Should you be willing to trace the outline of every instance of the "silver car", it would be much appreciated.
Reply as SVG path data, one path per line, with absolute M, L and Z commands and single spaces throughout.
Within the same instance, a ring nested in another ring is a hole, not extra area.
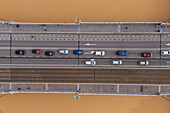
M 70 52 L 67 50 L 62 49 L 58 51 L 60 55 L 61 54 L 68 54 Z
M 122 61 L 120 60 L 113 60 L 112 59 L 111 64 L 116 65 L 121 65 L 122 63 Z

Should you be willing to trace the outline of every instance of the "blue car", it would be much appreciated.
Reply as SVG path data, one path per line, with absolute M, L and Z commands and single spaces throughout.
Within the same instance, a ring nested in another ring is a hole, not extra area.
M 126 56 L 127 56 L 127 51 L 117 51 L 117 55 Z
M 73 53 L 78 55 L 82 55 L 83 53 L 83 51 L 81 50 L 74 50 Z

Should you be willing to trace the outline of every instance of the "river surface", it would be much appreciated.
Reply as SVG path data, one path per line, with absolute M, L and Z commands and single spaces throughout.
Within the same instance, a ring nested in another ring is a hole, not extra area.
M 141 22 L 156 21 L 163 21 L 167 19 L 170 19 L 170 0 L 0 0 L 0 18 L 2 18 L 8 21 L 27 22 L 34 22 L 38 23 L 42 22 L 51 23 L 73 23 L 76 17 L 78 16 L 81 20 L 83 22 L 138 22 L 143 21 Z
M 2 97 L 0 97 L 0 113 L 170 113 L 170 102 L 165 99 L 161 97 L 137 96 L 120 96 L 102 95 L 80 95 L 80 97 L 78 101 L 77 102 L 74 98 L 74 94 L 11 94 L 13 95 L 9 94 Z

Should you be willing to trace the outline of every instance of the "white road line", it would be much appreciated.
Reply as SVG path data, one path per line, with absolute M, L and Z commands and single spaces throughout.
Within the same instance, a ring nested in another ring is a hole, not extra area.
M 119 93 L 119 84 L 117 84 L 117 93 Z
M 170 46 L 170 43 L 166 44 L 166 45 Z
M 46 90 L 48 90 L 48 83 L 46 83 Z
M 11 65 L 9 64 L 0 64 L 1 65 Z
M 118 32 L 121 32 L 121 29 L 119 24 L 118 27 Z
M 84 54 L 88 55 L 92 55 L 94 53 L 90 53 L 86 52 Z

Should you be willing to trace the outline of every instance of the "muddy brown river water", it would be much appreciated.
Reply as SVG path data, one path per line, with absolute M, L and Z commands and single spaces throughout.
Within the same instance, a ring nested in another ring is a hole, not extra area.
M 141 21 L 145 22 L 152 21 L 163 21 L 170 18 L 170 0 L 0 0 L 0 18 L 2 18 L 8 21 L 29 22 L 40 22 L 61 23 L 74 22 L 75 18 L 78 16 L 82 21 L 83 22 L 133 22 L 133 21 L 137 22 Z
M 112 96 L 108 95 L 103 96 L 99 95 L 80 95 L 80 97 L 78 101 L 77 102 L 74 98 L 74 94 L 11 94 L 0 97 L 0 113 L 170 113 L 170 102 L 165 99 L 161 97 L 136 96 Z

